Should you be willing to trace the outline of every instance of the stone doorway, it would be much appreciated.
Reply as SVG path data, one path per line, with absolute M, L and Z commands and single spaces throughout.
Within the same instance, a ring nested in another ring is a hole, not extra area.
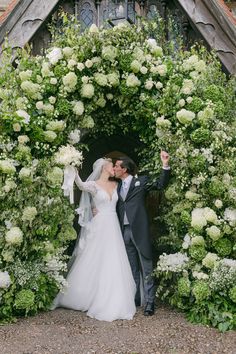
M 94 161 L 101 157 L 108 157 L 112 158 L 114 162 L 120 156 L 128 156 L 133 159 L 137 167 L 137 174 L 138 172 L 139 159 L 138 152 L 142 145 L 142 144 L 137 136 L 133 135 L 112 135 L 112 136 L 88 137 L 82 140 L 82 143 L 87 145 L 89 150 L 84 153 L 84 160 L 80 176 L 84 182 L 91 172 Z M 157 244 L 158 236 L 160 232 L 161 225 L 155 220 L 159 213 L 159 208 L 162 197 L 162 192 L 150 192 L 147 198 L 146 202 L 149 218 L 150 228 L 154 252 L 154 261 L 157 261 L 158 254 L 162 253 L 162 250 L 158 250 Z M 75 194 L 75 204 L 77 207 L 81 193 L 76 187 Z M 78 218 L 76 218 L 74 225 L 75 229 L 79 232 Z

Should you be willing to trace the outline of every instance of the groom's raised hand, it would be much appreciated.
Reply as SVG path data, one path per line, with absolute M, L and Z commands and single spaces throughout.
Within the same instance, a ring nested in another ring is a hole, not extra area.
M 163 166 L 163 168 L 169 168 L 169 158 L 170 158 L 168 153 L 165 151 L 161 150 L 160 156 Z

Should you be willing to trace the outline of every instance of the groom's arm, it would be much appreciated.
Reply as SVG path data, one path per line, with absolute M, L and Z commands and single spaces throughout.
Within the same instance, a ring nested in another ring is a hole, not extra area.
M 160 156 L 162 163 L 162 170 L 160 176 L 158 180 L 153 182 L 149 184 L 147 180 L 146 182 L 145 188 L 147 192 L 148 191 L 160 189 L 164 189 L 168 184 L 170 177 L 169 155 L 167 152 L 163 151 L 161 151 Z
M 145 189 L 148 192 L 154 190 L 159 190 L 163 189 L 168 185 L 170 177 L 170 168 L 166 169 L 163 168 L 160 175 L 159 179 L 155 181 L 150 183 L 150 181 L 148 177 L 146 178 Z

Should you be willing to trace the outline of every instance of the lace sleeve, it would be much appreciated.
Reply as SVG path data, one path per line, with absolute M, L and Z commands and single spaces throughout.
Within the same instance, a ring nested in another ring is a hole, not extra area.
M 81 191 L 85 191 L 91 193 L 93 195 L 95 195 L 97 191 L 96 185 L 95 181 L 91 181 L 83 182 L 77 173 L 75 178 L 75 182 L 78 187 Z

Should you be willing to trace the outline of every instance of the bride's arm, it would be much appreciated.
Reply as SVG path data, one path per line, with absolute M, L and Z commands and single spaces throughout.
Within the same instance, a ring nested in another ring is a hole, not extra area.
M 77 186 L 81 191 L 85 191 L 91 193 L 92 195 L 96 194 L 97 190 L 96 189 L 96 183 L 93 181 L 91 181 L 83 182 L 80 177 L 77 170 L 76 171 L 75 182 Z

